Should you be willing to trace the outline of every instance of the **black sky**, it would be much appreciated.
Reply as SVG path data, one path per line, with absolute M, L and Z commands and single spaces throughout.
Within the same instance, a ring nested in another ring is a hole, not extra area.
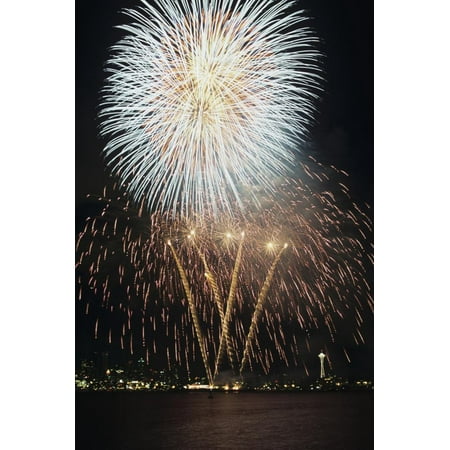
M 325 90 L 318 106 L 317 122 L 311 131 L 311 146 L 320 161 L 340 168 L 349 173 L 348 184 L 353 198 L 373 206 L 373 107 L 373 58 L 373 2 L 356 0 L 304 0 L 297 3 L 311 18 L 310 24 L 321 39 L 321 50 L 324 55 Z M 139 0 L 76 0 L 76 90 L 75 94 L 76 116 L 76 184 L 75 195 L 77 224 L 76 231 L 80 231 L 86 217 L 91 214 L 92 206 L 85 198 L 87 194 L 99 194 L 107 180 L 107 171 L 100 155 L 104 143 L 99 135 L 97 113 L 101 89 L 105 75 L 104 66 L 108 57 L 108 48 L 120 38 L 121 32 L 113 27 L 126 20 L 119 10 L 140 5 Z M 360 364 L 372 371 L 371 353 L 362 351 Z

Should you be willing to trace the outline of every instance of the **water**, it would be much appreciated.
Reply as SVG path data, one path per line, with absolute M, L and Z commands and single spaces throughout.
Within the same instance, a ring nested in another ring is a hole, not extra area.
M 215 393 L 213 399 L 208 399 L 208 392 L 181 393 L 108 392 L 87 392 L 76 394 L 76 450 L 202 449 L 289 449 L 312 450 L 373 450 L 373 392 L 283 393 Z

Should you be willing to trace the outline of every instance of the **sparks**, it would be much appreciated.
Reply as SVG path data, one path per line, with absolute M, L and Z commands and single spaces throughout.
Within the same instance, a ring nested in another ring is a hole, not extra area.
M 133 22 L 119 27 L 126 32 L 126 36 L 114 46 L 107 67 L 109 75 L 105 83 L 100 113 L 102 134 L 109 139 L 104 151 L 107 162 L 137 202 L 144 199 L 148 206 L 161 212 L 167 210 L 187 216 L 210 208 L 213 212 L 230 211 L 233 203 L 242 206 L 242 189 L 254 185 L 273 193 L 276 176 L 287 172 L 292 165 L 295 151 L 306 138 L 309 126 L 314 114 L 314 104 L 320 90 L 321 79 L 314 33 L 304 23 L 303 11 L 289 12 L 292 1 L 248 0 L 220 0 L 181 2 L 170 0 L 156 0 L 153 6 L 143 0 L 144 7 L 124 12 Z
M 243 371 L 260 367 L 267 373 L 272 364 L 296 364 L 304 358 L 303 352 L 310 352 L 309 342 L 318 328 L 329 335 L 330 344 L 351 325 L 355 343 L 364 343 L 363 327 L 366 320 L 372 317 L 373 305 L 370 280 L 372 261 L 370 244 L 357 230 L 361 226 L 367 236 L 371 233 L 365 213 L 354 210 L 349 215 L 350 204 L 329 204 L 329 195 L 312 192 L 298 181 L 286 180 L 276 201 L 266 202 L 264 217 L 258 209 L 249 208 L 231 224 L 228 216 L 221 218 L 203 215 L 196 223 L 158 213 L 146 213 L 140 208 L 134 209 L 126 195 L 110 193 L 108 203 L 98 217 L 88 219 L 77 244 L 80 261 L 77 265 L 77 286 L 81 293 L 77 303 L 96 325 L 95 332 L 97 339 L 111 341 L 111 345 L 131 348 L 145 347 L 155 356 L 168 353 L 168 360 L 191 368 L 198 354 L 208 374 L 208 382 L 213 381 L 222 368 L 228 367 Z M 107 328 L 100 323 L 110 319 L 118 325 L 122 320 L 122 333 L 113 331 L 108 337 Z M 267 241 L 272 243 L 272 252 L 266 252 Z M 98 254 L 106 255 L 97 264 Z M 283 325 L 287 320 L 291 325 L 287 329 Z M 353 341 L 347 341 L 342 345 L 353 345 Z M 134 343 L 130 342 L 132 328 Z

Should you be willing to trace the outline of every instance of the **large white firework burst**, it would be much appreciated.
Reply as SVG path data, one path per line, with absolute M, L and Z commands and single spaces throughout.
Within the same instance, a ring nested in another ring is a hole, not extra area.
M 144 7 L 124 11 L 133 21 L 120 27 L 127 35 L 113 47 L 101 107 L 101 133 L 109 139 L 104 151 L 107 163 L 137 201 L 145 198 L 149 207 L 184 215 L 203 212 L 205 208 L 221 211 L 229 209 L 231 203 L 240 202 L 243 187 L 253 186 L 272 191 L 277 176 L 286 172 L 293 163 L 295 150 L 304 138 L 313 115 L 315 99 L 320 88 L 319 53 L 314 47 L 317 40 L 311 30 L 302 23 L 306 20 L 302 11 L 295 10 L 293 1 L 248 0 L 157 0 L 151 4 L 143 1 Z

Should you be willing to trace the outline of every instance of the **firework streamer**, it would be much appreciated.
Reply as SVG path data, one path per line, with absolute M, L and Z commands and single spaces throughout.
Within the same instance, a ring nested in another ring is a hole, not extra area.
M 268 272 L 262 288 L 259 295 L 251 322 L 245 345 L 245 347 L 240 367 L 240 373 L 242 373 L 249 360 L 250 348 L 255 336 L 256 327 L 258 323 L 259 319 L 262 314 L 263 310 L 263 305 L 267 297 L 275 271 L 277 265 L 280 259 L 283 252 L 287 247 L 287 244 L 285 244 L 276 256 Z
M 218 307 L 221 323 L 222 333 L 224 329 L 225 317 L 223 309 L 223 301 L 220 295 L 216 278 L 210 270 L 204 254 L 198 247 L 194 242 L 195 247 L 203 263 L 205 270 L 206 278 L 212 289 L 215 301 Z M 235 370 L 235 361 L 237 361 L 236 351 L 232 341 L 228 333 L 228 325 L 227 328 L 227 334 L 225 335 L 227 354 L 229 363 L 233 371 Z M 220 352 L 220 343 L 219 345 L 219 354 Z M 239 256 L 239 249 L 238 254 Z
M 177 266 L 183 285 L 188 302 L 191 314 L 193 321 L 197 339 L 200 349 L 206 373 L 209 384 L 213 385 L 213 380 L 208 360 L 204 337 L 200 325 L 195 304 L 192 297 L 192 294 L 187 277 L 180 260 L 171 242 L 169 240 L 168 245 L 171 250 Z
M 192 239 L 193 245 L 201 259 L 204 266 L 206 278 L 212 289 L 215 302 L 218 309 L 220 318 L 222 324 L 224 320 L 223 302 L 221 297 L 219 291 L 216 279 L 212 272 L 210 270 L 204 254 L 199 248 L 195 242 L 193 238 L 193 234 L 192 231 L 188 238 Z
M 221 212 L 234 213 L 234 208 L 243 206 L 242 189 L 256 186 L 272 194 L 276 192 L 276 177 L 289 172 L 294 166 L 296 150 L 306 138 L 321 87 L 320 54 L 315 48 L 318 40 L 306 25 L 303 11 L 289 11 L 294 1 L 248 0 L 194 0 L 190 1 L 156 0 L 150 4 L 143 0 L 144 6 L 124 13 L 132 20 L 130 24 L 119 26 L 127 35 L 112 48 L 100 110 L 101 132 L 108 140 L 104 153 L 107 164 L 138 204 L 143 198 L 150 209 L 188 215 L 212 211 L 216 215 Z M 258 196 L 253 196 L 254 204 L 258 203 Z
M 230 355 L 230 353 L 233 346 L 229 332 L 229 325 L 234 301 L 236 297 L 236 290 L 239 272 L 242 259 L 242 252 L 245 234 L 246 233 L 242 232 L 233 270 L 232 275 L 228 298 L 226 304 L 226 310 L 224 320 L 223 319 L 222 331 L 219 344 L 219 349 L 216 357 L 214 375 L 214 380 L 218 373 L 226 346 Z M 230 362 L 233 370 L 234 370 L 234 361 L 232 357 Z

